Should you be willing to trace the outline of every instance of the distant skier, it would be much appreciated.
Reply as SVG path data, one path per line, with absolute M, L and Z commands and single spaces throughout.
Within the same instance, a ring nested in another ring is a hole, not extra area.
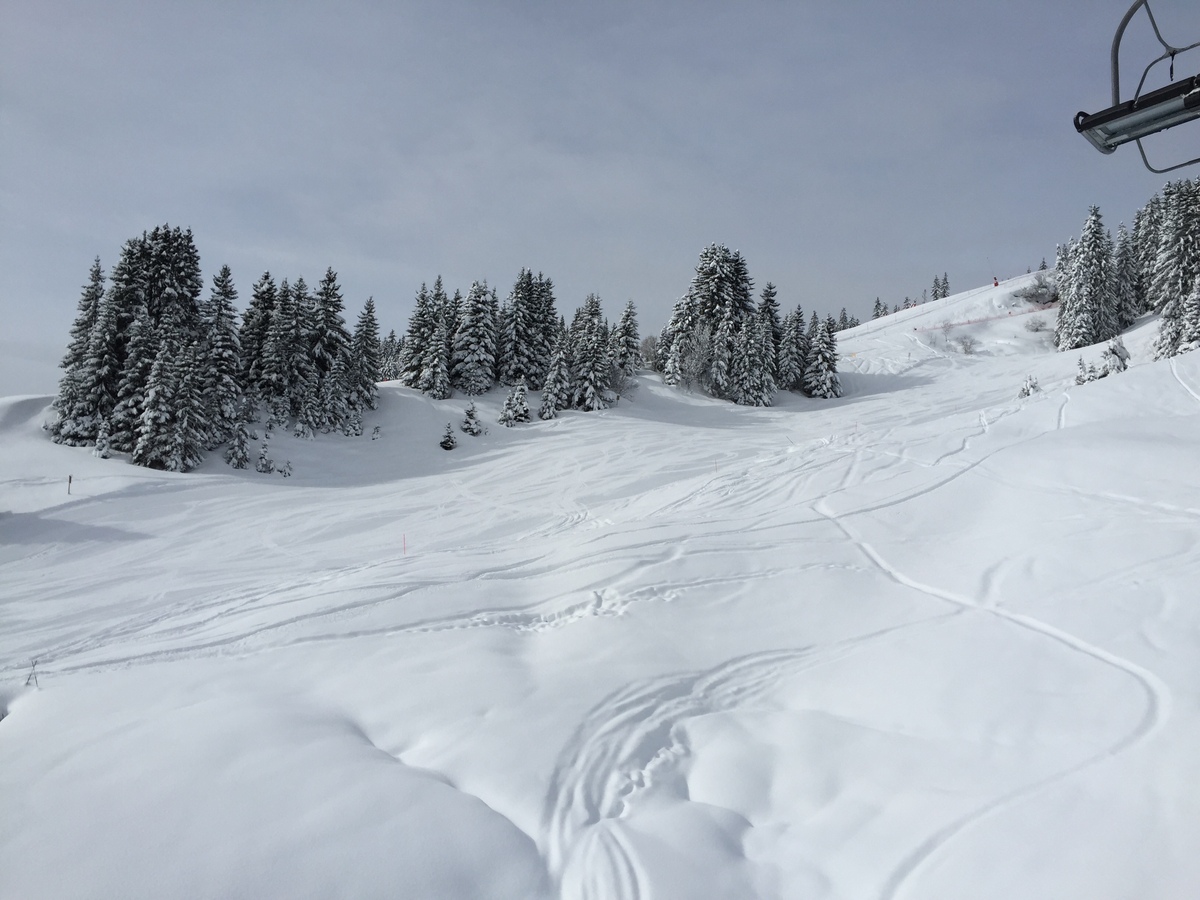
M 994 287 L 998 287 L 999 285 L 998 279 L 995 275 L 994 278 Z

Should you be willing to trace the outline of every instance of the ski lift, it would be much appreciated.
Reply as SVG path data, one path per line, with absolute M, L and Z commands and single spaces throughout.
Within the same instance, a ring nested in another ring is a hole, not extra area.
M 1112 153 L 1118 146 L 1130 142 L 1136 143 L 1146 168 L 1155 173 L 1162 174 L 1200 162 L 1200 157 L 1163 169 L 1154 168 L 1148 161 L 1141 139 L 1200 117 L 1200 74 L 1178 82 L 1174 82 L 1174 63 L 1176 55 L 1200 46 L 1200 41 L 1185 47 L 1175 47 L 1164 41 L 1147 0 L 1135 0 L 1118 26 L 1111 49 L 1112 93 L 1112 106 L 1093 114 L 1078 112 L 1074 118 L 1075 129 L 1104 154 Z M 1126 27 L 1140 8 L 1144 8 L 1157 39 L 1164 49 L 1163 53 L 1146 67 L 1131 100 L 1120 100 L 1119 47 Z M 1146 79 L 1153 66 L 1169 58 L 1172 83 L 1166 87 L 1142 94 Z

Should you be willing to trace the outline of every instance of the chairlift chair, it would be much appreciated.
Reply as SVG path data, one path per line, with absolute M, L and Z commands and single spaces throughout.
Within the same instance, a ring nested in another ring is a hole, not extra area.
M 1074 119 L 1075 129 L 1104 154 L 1112 153 L 1121 144 L 1136 142 L 1146 168 L 1160 175 L 1199 162 L 1199 157 L 1162 169 L 1151 166 L 1141 142 L 1144 137 L 1161 132 L 1200 117 L 1200 74 L 1174 82 L 1174 64 L 1176 55 L 1200 46 L 1200 41 L 1185 47 L 1174 47 L 1162 37 L 1147 0 L 1136 0 L 1128 10 L 1117 29 L 1111 48 L 1112 106 L 1093 114 L 1078 112 Z M 1124 101 L 1120 100 L 1119 49 L 1125 29 L 1137 11 L 1145 9 L 1156 37 L 1165 51 L 1145 68 L 1132 99 Z M 1164 60 L 1170 60 L 1171 85 L 1142 94 L 1146 79 L 1152 68 Z

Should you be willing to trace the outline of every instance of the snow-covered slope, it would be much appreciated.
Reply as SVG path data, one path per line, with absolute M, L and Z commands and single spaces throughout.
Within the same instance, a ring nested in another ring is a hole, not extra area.
M 388 384 L 377 417 L 381 438 L 275 439 L 272 455 L 293 461 L 292 479 L 232 471 L 215 458 L 188 475 L 160 474 L 49 443 L 41 430 L 47 399 L 0 400 L 0 709 L 0 897 L 879 898 L 1194 898 L 1200 886 L 1200 613 L 1196 600 L 1200 569 L 1200 356 L 1149 364 L 1150 321 L 1126 336 L 1136 364 L 1128 373 L 1075 387 L 1076 355 L 1050 352 L 1046 333 L 1025 331 L 1019 279 L 870 322 L 840 336 L 845 397 L 835 402 L 784 396 L 773 410 L 744 409 L 669 390 L 650 374 L 619 408 L 467 438 L 450 454 L 436 447 L 445 422 L 460 420 L 466 400 L 435 402 Z M 1015 395 L 1030 373 L 1045 391 L 1025 401 Z M 503 397 L 479 403 L 492 423 Z M 34 657 L 40 689 L 24 688 Z

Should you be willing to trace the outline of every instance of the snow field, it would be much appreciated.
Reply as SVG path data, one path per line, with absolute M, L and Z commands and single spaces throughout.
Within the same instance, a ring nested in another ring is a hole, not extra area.
M 392 385 L 381 388 L 380 438 L 273 439 L 272 456 L 293 461 L 292 479 L 230 470 L 214 456 L 193 474 L 161 474 L 51 444 L 40 429 L 46 398 L 0 401 L 0 724 L 0 897 L 479 897 L 644 898 L 1193 897 L 1200 888 L 1200 762 L 1198 570 L 1200 359 L 1147 364 L 1154 322 L 1142 320 L 1126 338 L 1135 365 L 1129 372 L 1075 387 L 1075 355 L 1049 352 L 1046 334 L 1024 331 L 1019 278 L 878 319 L 839 335 L 845 398 L 828 402 L 783 395 L 772 410 L 738 408 L 667 389 L 651 375 L 618 408 L 510 429 L 495 424 L 501 390 L 477 402 L 490 433 L 446 453 L 436 446 L 445 422 L 459 423 L 467 398 L 433 401 Z M 946 338 L 942 322 L 971 337 L 980 345 L 967 355 Z M 1030 373 L 1044 392 L 1022 401 L 1015 394 Z M 36 657 L 40 690 L 22 687 Z

